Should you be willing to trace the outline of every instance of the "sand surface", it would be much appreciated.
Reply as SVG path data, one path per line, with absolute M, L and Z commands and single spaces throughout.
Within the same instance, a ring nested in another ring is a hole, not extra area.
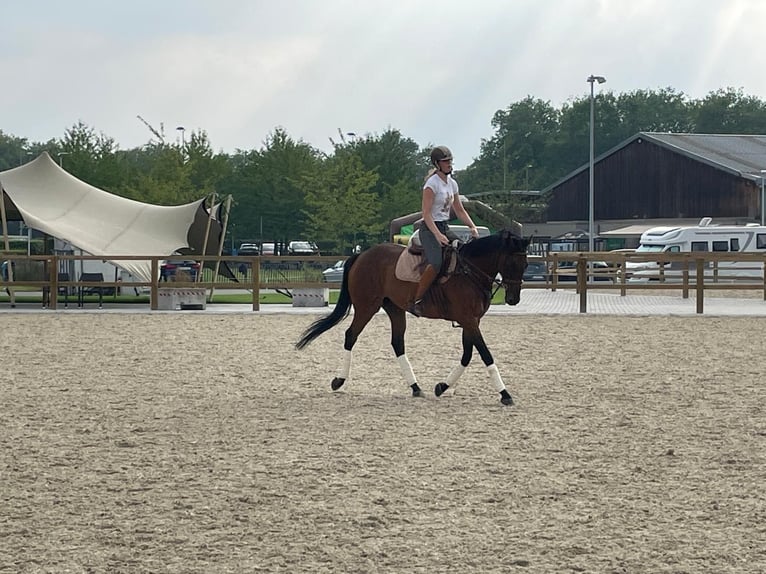
M 2 317 L 0 397 L 0 573 L 436 572 L 759 573 L 766 571 L 766 365 L 763 356 L 766 319 L 701 317 L 487 316 L 483 332 L 516 405 L 503 408 L 477 355 L 469 366 L 454 397 L 433 398 L 433 384 L 443 380 L 460 358 L 460 331 L 441 321 L 410 320 L 407 353 L 429 398 L 411 399 L 390 348 L 387 318 L 377 315 L 356 345 L 351 379 L 340 393 L 328 389 L 339 364 L 345 322 L 299 353 L 292 345 L 314 316 L 177 314 L 7 314 Z

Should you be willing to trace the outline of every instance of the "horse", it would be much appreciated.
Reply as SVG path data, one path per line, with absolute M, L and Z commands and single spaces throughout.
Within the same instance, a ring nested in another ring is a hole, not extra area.
M 510 305 L 519 304 L 523 273 L 526 268 L 529 240 L 505 228 L 495 234 L 465 242 L 456 250 L 457 258 L 455 269 L 443 280 L 438 278 L 427 292 L 422 304 L 422 317 L 448 320 L 462 327 L 462 357 L 444 382 L 439 382 L 433 391 L 438 398 L 450 388 L 454 390 L 459 379 L 469 364 L 475 347 L 486 366 L 492 386 L 499 393 L 502 405 L 513 405 L 513 399 L 506 388 L 480 330 L 480 321 L 489 309 L 495 284 L 505 289 L 505 302 Z M 383 242 L 346 260 L 339 298 L 332 312 L 311 324 L 303 333 L 295 347 L 300 350 L 323 333 L 337 325 L 349 315 L 352 305 L 354 310 L 352 323 L 345 332 L 343 362 L 339 373 L 330 384 L 335 392 L 343 386 L 350 374 L 353 347 L 364 328 L 382 306 L 391 323 L 391 343 L 402 374 L 412 391 L 412 397 L 424 396 L 405 352 L 406 310 L 414 298 L 417 283 L 399 280 L 395 275 L 396 263 L 406 246 Z

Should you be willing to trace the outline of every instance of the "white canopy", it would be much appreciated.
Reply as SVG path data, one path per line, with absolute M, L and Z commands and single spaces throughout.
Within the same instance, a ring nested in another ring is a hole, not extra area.
M 179 250 L 189 247 L 189 231 L 204 200 L 177 206 L 159 206 L 142 203 L 114 195 L 83 182 L 63 169 L 45 152 L 34 160 L 22 166 L 0 172 L 0 186 L 17 210 L 26 225 L 68 242 L 87 253 L 109 260 L 109 256 L 126 255 L 170 256 Z M 143 281 L 151 281 L 150 261 L 115 260 L 111 262 Z

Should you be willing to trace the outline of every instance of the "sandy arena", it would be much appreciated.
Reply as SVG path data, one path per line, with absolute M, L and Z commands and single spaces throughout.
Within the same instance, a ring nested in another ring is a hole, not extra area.
M 763 356 L 766 318 L 569 316 L 488 316 L 482 329 L 516 405 L 503 408 L 477 355 L 463 377 L 455 397 L 434 398 L 431 391 L 460 359 L 460 331 L 443 321 L 409 320 L 408 355 L 428 398 L 412 399 L 391 352 L 387 318 L 377 315 L 356 344 L 351 380 L 336 394 L 328 386 L 339 365 L 345 321 L 299 353 L 292 346 L 313 315 L 116 314 L 4 314 L 0 345 L 5 361 L 0 376 L 0 573 L 246 573 L 250 572 L 375 573 L 761 573 L 766 571 L 766 368 Z

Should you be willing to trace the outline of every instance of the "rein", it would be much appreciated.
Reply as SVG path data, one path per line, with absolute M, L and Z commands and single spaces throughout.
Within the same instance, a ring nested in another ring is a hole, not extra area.
M 510 286 L 523 284 L 523 280 L 498 280 L 496 276 L 491 276 L 481 269 L 474 263 L 461 254 L 459 248 L 456 251 L 460 271 L 475 283 L 483 290 L 490 290 L 490 302 L 501 287 L 508 289 Z M 499 253 L 495 255 L 499 259 L 500 255 Z

